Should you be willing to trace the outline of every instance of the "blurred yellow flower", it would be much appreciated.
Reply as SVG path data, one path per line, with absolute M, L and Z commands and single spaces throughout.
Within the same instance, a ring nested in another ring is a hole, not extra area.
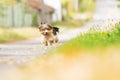
M 101 31 L 101 34 L 106 34 L 106 32 L 105 31 Z

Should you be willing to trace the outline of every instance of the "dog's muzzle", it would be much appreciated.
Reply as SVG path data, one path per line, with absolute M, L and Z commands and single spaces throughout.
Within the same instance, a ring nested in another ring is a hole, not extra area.
M 46 35 L 48 35 L 48 32 L 43 33 Z

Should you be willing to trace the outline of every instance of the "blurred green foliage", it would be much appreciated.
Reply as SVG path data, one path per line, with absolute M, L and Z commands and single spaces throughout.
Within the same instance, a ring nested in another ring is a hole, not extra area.
M 73 18 L 73 14 L 76 13 L 87 13 L 94 12 L 95 4 L 95 0 L 78 0 L 78 2 L 79 3 L 75 4 L 74 0 L 62 0 L 62 4 L 63 12 L 62 10 L 63 14 L 63 20 L 69 20 Z M 76 11 L 75 9 L 75 5 L 78 5 L 78 9 L 80 10 Z M 63 13 L 66 12 L 66 14 Z
M 37 18 L 37 14 L 32 14 L 32 26 L 38 27 Z
M 120 0 L 117 1 L 119 1 L 118 6 L 119 9 L 120 7 Z
M 95 5 L 95 0 L 80 0 L 80 12 L 90 12 L 94 11 Z

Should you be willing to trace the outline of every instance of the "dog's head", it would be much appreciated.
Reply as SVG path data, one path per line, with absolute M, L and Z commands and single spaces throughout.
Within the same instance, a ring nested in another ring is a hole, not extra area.
M 47 36 L 52 34 L 53 32 L 53 27 L 50 25 L 45 23 L 41 23 L 40 27 L 39 25 L 39 30 L 42 35 Z
M 45 23 L 41 23 L 39 27 L 39 30 L 41 34 L 45 36 L 49 35 L 53 35 L 51 34 L 56 35 L 57 35 L 58 32 L 59 34 L 59 28 L 51 26 L 50 24 Z

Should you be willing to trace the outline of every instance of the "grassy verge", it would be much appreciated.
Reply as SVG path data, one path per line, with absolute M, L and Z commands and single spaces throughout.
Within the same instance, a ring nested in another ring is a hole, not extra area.
M 109 26 L 108 29 L 110 30 L 105 31 L 107 30 L 102 29 L 99 27 L 94 27 L 89 30 L 90 31 L 86 33 L 81 35 L 74 39 L 68 42 L 63 45 L 62 45 L 55 50 L 56 52 L 54 53 L 58 52 L 66 54 L 71 54 L 73 52 L 74 54 L 77 50 L 78 52 L 81 51 L 83 49 L 88 49 L 86 50 L 90 49 L 89 50 L 97 48 L 104 48 L 108 46 L 116 45 L 120 44 L 120 22 L 119 22 L 114 25 Z
M 7 28 L 1 27 L 0 30 L 0 43 L 12 42 L 15 41 L 29 39 L 35 37 L 39 37 L 40 35 L 39 31 L 35 28 L 25 27 L 27 28 Z

